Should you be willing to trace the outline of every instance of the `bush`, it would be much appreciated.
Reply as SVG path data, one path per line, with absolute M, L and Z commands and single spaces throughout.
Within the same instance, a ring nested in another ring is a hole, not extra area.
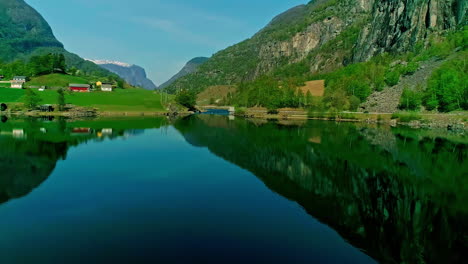
M 357 111 L 357 110 L 361 103 L 361 101 L 358 97 L 354 96 L 351 96 L 349 100 L 350 105 L 350 109 L 349 110 L 353 111 Z
M 40 96 L 31 89 L 26 89 L 25 96 L 25 105 L 29 110 L 33 110 L 37 109 L 38 106 L 41 101 L 41 100 Z
M 422 96 L 419 92 L 415 91 L 412 90 L 407 87 L 405 87 L 401 98 L 400 101 L 399 108 L 403 110 L 412 110 L 412 111 L 420 109 L 422 101 Z
M 175 100 L 177 103 L 189 109 L 189 110 L 193 110 L 195 109 L 196 101 L 196 96 L 194 92 L 189 90 L 184 89 L 177 93 Z
M 276 109 L 268 109 L 267 114 L 271 115 L 275 115 L 279 114 L 279 111 Z
M 403 122 L 408 123 L 412 121 L 421 120 L 422 118 L 422 116 L 416 113 L 410 112 L 404 113 L 400 112 L 398 113 L 394 113 L 391 118 L 394 119 L 399 119 L 400 122 Z
M 392 87 L 398 84 L 400 80 L 400 72 L 397 70 L 393 70 L 395 71 L 389 71 L 385 76 L 385 82 L 388 86 Z
M 420 66 L 419 63 L 415 62 L 410 62 L 407 66 L 402 69 L 402 74 L 406 76 L 412 75 L 417 72 Z
M 246 113 L 246 109 L 244 108 L 236 108 L 235 113 L 237 115 L 245 115 Z

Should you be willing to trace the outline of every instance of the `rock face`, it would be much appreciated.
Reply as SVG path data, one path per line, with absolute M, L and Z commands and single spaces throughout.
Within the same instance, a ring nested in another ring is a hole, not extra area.
M 179 72 L 166 82 L 160 85 L 159 89 L 163 89 L 167 87 L 179 79 L 187 75 L 195 72 L 200 66 L 201 65 L 209 59 L 210 58 L 204 57 L 198 57 L 189 61 Z
M 301 62 L 308 66 L 311 73 L 320 73 L 332 71 L 351 63 L 365 61 L 384 52 L 400 52 L 412 49 L 417 42 L 425 43 L 430 34 L 451 30 L 467 23 L 466 12 L 468 4 L 466 0 L 378 0 L 315 0 L 306 5 L 298 6 L 276 17 L 263 29 L 251 38 L 217 53 L 200 67 L 198 71 L 181 78 L 167 88 L 171 92 L 182 87 L 188 87 L 200 91 L 214 85 L 230 85 L 255 79 L 262 75 L 269 73 L 283 66 Z
M 139 66 L 115 61 L 99 60 L 90 60 L 101 67 L 111 72 L 116 74 L 122 78 L 131 85 L 141 87 L 148 90 L 153 90 L 158 87 L 149 79 L 147 77 L 145 69 Z
M 466 17 L 467 1 L 459 0 L 414 0 L 392 1 L 369 1 L 369 3 L 373 2 L 373 7 L 371 13 L 371 23 L 366 26 L 362 31 L 355 50 L 354 61 L 364 61 L 370 59 L 375 55 L 385 52 L 400 52 L 410 50 L 416 43 L 426 40 L 429 31 L 440 31 L 454 28 L 460 24 L 466 24 Z

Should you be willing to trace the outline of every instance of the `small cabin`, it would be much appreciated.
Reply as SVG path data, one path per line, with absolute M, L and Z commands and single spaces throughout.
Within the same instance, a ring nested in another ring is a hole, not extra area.
M 101 88 L 102 91 L 105 92 L 112 92 L 113 90 L 112 84 L 104 83 L 102 83 Z
M 90 92 L 90 90 L 91 86 L 88 84 L 70 84 L 69 87 L 70 91 L 77 92 Z

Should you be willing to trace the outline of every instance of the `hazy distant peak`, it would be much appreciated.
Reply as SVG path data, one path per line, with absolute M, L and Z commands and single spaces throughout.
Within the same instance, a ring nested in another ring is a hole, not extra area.
M 132 67 L 133 65 L 123 62 L 116 61 L 110 60 L 99 60 L 85 59 L 92 62 L 98 65 L 102 65 L 111 64 L 124 67 Z

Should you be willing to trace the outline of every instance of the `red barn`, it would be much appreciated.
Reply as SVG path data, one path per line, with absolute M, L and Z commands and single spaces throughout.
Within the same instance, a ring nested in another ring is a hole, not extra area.
M 86 84 L 70 84 L 69 87 L 70 91 L 77 92 L 90 92 L 90 85 Z

